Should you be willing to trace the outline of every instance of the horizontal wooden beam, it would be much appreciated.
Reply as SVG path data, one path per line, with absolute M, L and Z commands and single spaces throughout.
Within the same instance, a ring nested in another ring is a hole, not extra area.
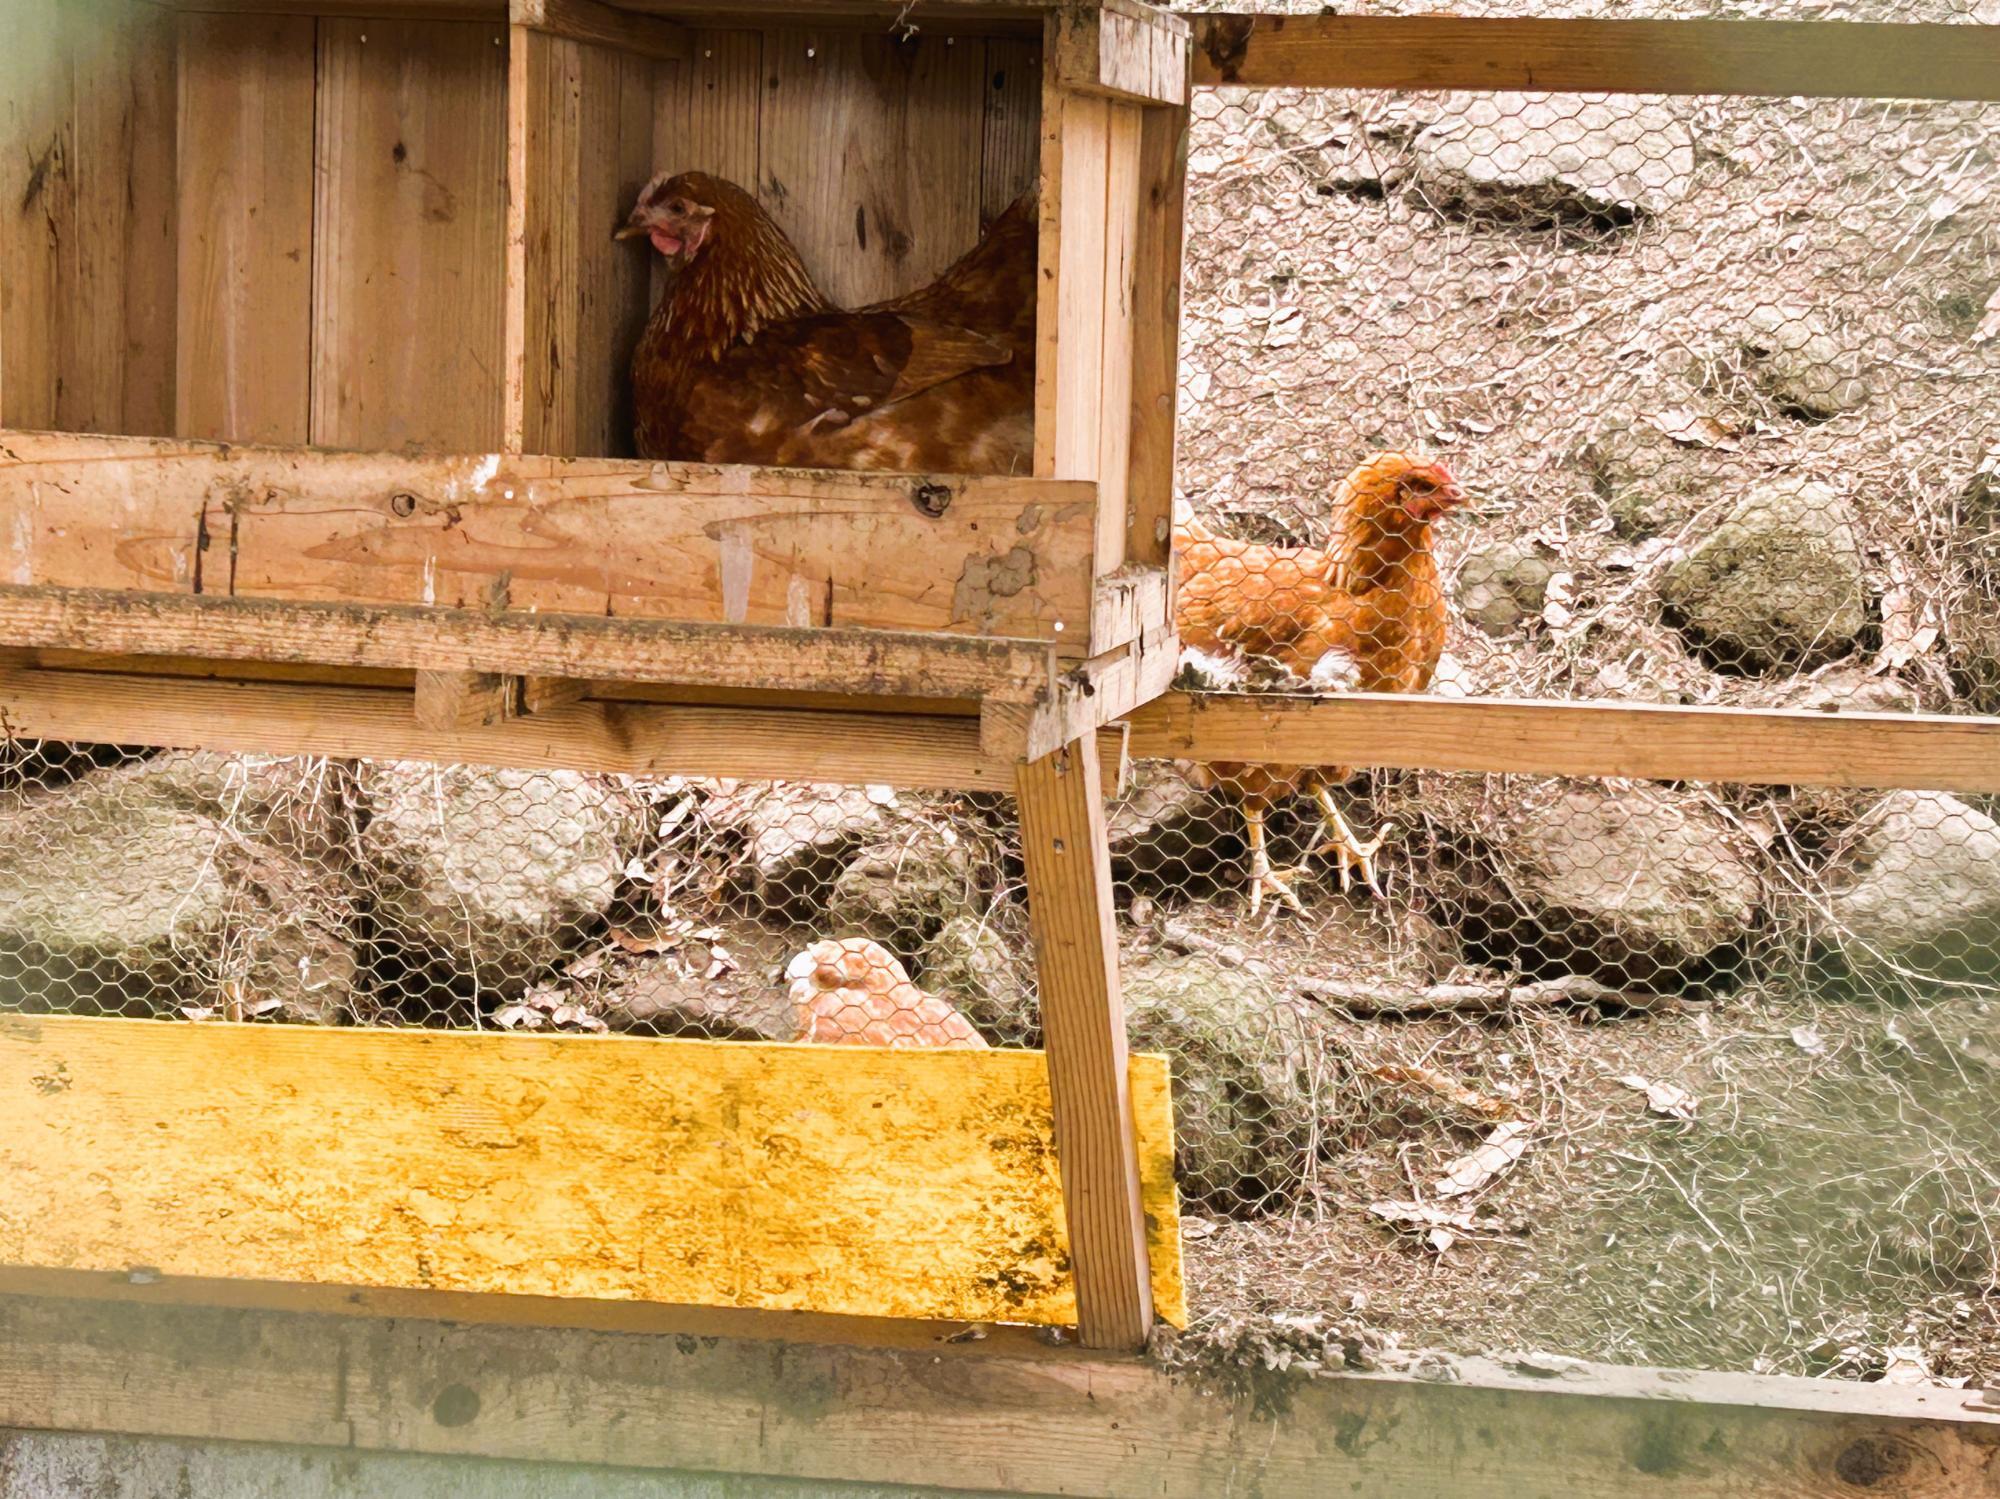
M 1438 1360 L 1427 1373 L 1319 1376 L 1260 1367 L 1195 1379 L 1144 1362 L 1019 1346 L 1003 1327 L 986 1337 L 884 1348 L 702 1336 L 709 1328 L 642 1333 L 161 1305 L 143 1299 L 172 1291 L 172 1279 L 127 1289 L 117 1303 L 0 1298 L 0 1426 L 310 1445 L 876 1484 L 1147 1499 L 1463 1496 L 1567 1495 L 1577 1499 L 1740 1499 L 1746 1496 L 1967 1496 L 1989 1492 L 2000 1466 L 2000 1414 L 1978 1390 L 1611 1367 L 1551 1357 Z
M 1170 693 L 1132 714 L 1130 749 L 1135 758 L 1350 765 L 1456 771 L 1943 790 L 2000 793 L 2000 719 L 1886 714 L 1354 694 L 1323 698 Z
M 68 1016 L 0 1015 L 0 1143 L 0 1262 L 20 1267 L 214 1277 L 1056 1325 L 1077 1320 L 1045 1059 L 1039 1051 L 921 1049 L 142 1022 Z M 1162 1315 L 1184 1322 L 1165 1059 L 1135 1056 L 1130 1069 Z
M 1063 88 L 1143 104 L 1181 105 L 1187 100 L 1189 24 L 1180 17 L 1141 5 L 1108 0 L 1103 6 L 1070 6 L 1056 11 L 1056 80 Z
M 790 629 L 450 608 L 308 604 L 222 597 L 0 584 L 0 646 L 55 648 L 129 657 L 154 655 L 335 667 L 467 671 L 635 682 L 688 683 L 720 688 L 1032 701 L 1048 689 L 1059 668 L 1049 648 L 1031 642 L 882 631 Z
M 854 473 L 491 454 L 431 456 L 224 445 L 180 440 L 0 432 L 0 528 L 11 582 L 321 602 L 472 607 L 728 624 L 922 631 L 1057 641 L 1086 656 L 1094 601 L 1095 485 L 1077 481 Z
M 656 16 L 639 14 L 594 0 L 511 0 L 510 17 L 512 24 L 589 44 L 666 61 L 684 61 L 690 56 L 691 40 L 688 29 Z
M 175 9 L 196 13 L 255 14 L 306 14 L 340 18 L 492 21 L 505 24 L 509 0 L 167 0 Z
M 1211 86 L 1288 86 L 1416 91 L 1461 90 L 2000 100 L 2000 27 L 1944 24 L 1744 20 L 1605 20 L 1418 16 L 1209 14 L 1196 19 L 1194 83 Z
M 237 753 L 407 759 L 519 769 L 563 769 L 646 776 L 670 774 L 903 786 L 915 789 L 1013 791 L 1019 758 L 981 750 L 978 719 L 951 716 L 610 701 L 577 702 L 490 724 L 437 728 L 417 717 L 412 690 L 392 687 L 226 680 L 0 667 L 0 731 L 16 737 Z M 1125 765 L 1123 728 L 1100 732 L 1108 794 L 1116 794 Z

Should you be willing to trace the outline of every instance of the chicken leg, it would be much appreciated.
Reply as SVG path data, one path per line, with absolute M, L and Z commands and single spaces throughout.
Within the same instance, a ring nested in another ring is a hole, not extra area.
M 1288 882 L 1304 871 L 1290 868 L 1280 870 L 1272 868 L 1265 842 L 1265 807 L 1255 800 L 1246 800 L 1243 806 L 1250 854 L 1250 914 L 1254 917 L 1260 913 L 1265 893 L 1270 893 L 1299 914 L 1304 915 L 1304 907 Z
M 1321 850 L 1331 850 L 1337 857 L 1342 892 L 1351 889 L 1353 871 L 1357 869 L 1370 892 L 1379 897 L 1382 893 L 1378 880 L 1375 859 L 1384 842 L 1395 830 L 1394 824 L 1384 824 L 1373 839 L 1365 842 L 1358 838 L 1339 809 L 1330 789 L 1324 782 L 1315 782 L 1313 792 L 1332 838 Z

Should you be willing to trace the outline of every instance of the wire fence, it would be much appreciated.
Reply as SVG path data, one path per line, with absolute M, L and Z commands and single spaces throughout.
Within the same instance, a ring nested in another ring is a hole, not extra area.
M 1171 1056 L 1195 1339 L 1277 1359 L 1367 1363 L 1395 1343 L 1845 1376 L 2000 1380 L 2000 805 L 1942 794 L 1373 772 L 1354 767 L 1144 765 L 1110 820 L 1130 1041 Z M 1891 102 L 1379 95 L 1275 90 L 1195 98 L 1182 399 L 1182 686 L 1297 692 L 1388 690 L 1941 712 L 2000 709 L 2000 109 Z M 634 1034 L 906 1046 L 1041 1044 L 1014 807 L 1005 797 L 108 749 L 14 740 L 0 769 L 0 1008 L 181 1019 Z

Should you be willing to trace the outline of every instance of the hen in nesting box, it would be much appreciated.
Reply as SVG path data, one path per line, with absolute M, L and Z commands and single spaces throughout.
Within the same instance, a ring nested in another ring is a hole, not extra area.
M 883 471 L 1027 474 L 1032 462 L 1038 225 L 1033 193 L 1016 201 L 973 250 L 918 292 L 854 312 L 830 307 L 783 230 L 751 196 L 733 184 L 697 171 L 650 182 L 619 237 L 645 236 L 673 270 L 673 280 L 645 329 L 632 361 L 637 449 L 644 458 Z

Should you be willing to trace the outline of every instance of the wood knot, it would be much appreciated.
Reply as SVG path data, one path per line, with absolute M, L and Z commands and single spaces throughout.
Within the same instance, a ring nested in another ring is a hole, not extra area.
M 1250 38 L 1258 18 L 1248 15 L 1222 15 L 1203 23 L 1200 44 L 1220 80 L 1224 82 L 1235 82 L 1247 54 Z M 1273 18 L 1281 29 L 1283 19 Z
M 926 483 L 918 486 L 912 494 L 912 503 L 919 513 L 931 518 L 940 518 L 948 511 L 954 496 L 949 486 L 935 483 Z
M 418 506 L 417 496 L 409 492 L 397 492 L 390 497 L 389 508 L 394 515 L 400 518 L 409 518 L 414 515 Z
M 1835 1458 L 1834 1472 L 1843 1483 L 1862 1489 L 1875 1488 L 1905 1479 L 1913 1465 L 1913 1454 L 1904 1443 L 1889 1437 L 1863 1436 L 1849 1444 Z

